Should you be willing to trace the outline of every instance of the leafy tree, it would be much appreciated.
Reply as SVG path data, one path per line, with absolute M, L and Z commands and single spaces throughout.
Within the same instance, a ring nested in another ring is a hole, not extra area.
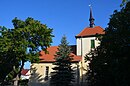
M 74 78 L 73 71 L 71 68 L 71 63 L 72 57 L 70 56 L 71 50 L 71 49 L 68 45 L 68 43 L 65 36 L 63 36 L 61 40 L 61 43 L 58 47 L 58 51 L 56 53 L 55 58 L 56 62 L 54 62 L 55 67 L 53 68 L 54 72 L 50 73 L 52 74 L 51 77 L 51 81 L 50 79 L 51 85 L 52 86 L 68 86 L 72 85 L 72 82 Z
M 52 37 L 53 37 L 52 33 L 52 29 L 47 27 L 45 24 L 41 24 L 41 22 L 32 18 L 28 17 L 25 21 L 19 20 L 21 19 L 14 18 L 12 21 L 14 28 L 12 29 L 8 29 L 5 27 L 1 27 L 0 33 L 1 31 L 0 38 L 0 68 L 1 66 L 0 72 L 1 72 L 0 76 L 0 80 L 2 81 L 6 78 L 8 74 L 13 74 L 13 78 L 14 77 L 18 74 L 20 78 L 21 72 L 21 71 L 23 68 L 25 62 L 27 61 L 34 62 L 34 61 L 37 62 L 39 61 L 38 54 L 38 53 L 41 49 L 45 51 L 46 51 L 46 48 L 50 46 L 50 43 L 52 43 Z M 19 69 L 17 73 L 11 73 L 11 71 L 15 71 L 17 68 Z M 6 66 L 7 66 L 7 68 L 3 68 Z M 19 67 L 20 65 L 20 69 Z
M 123 6 L 130 1 L 130 0 L 122 0 L 122 2 L 120 6 L 122 7 Z
M 124 7 L 119 11 L 114 11 L 114 14 L 111 16 L 110 21 L 108 24 L 108 26 L 105 31 L 107 31 L 106 32 L 101 41 L 101 45 L 96 49 L 90 53 L 92 57 L 88 57 L 89 55 L 87 57 L 90 61 L 90 65 L 89 63 L 90 69 L 88 73 L 88 78 L 90 86 L 129 86 L 130 84 L 130 57 L 130 52 L 129 54 L 130 48 L 130 2 L 128 2 L 125 7 L 124 9 Z

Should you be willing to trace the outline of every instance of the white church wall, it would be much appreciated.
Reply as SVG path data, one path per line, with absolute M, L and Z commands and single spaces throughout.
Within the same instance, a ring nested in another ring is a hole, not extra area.
M 53 68 L 56 66 L 51 63 L 33 63 L 31 66 L 31 75 L 29 83 L 30 86 L 42 86 L 40 85 L 45 86 L 49 86 L 50 82 L 51 72 L 53 72 L 53 71 L 52 67 Z M 80 64 L 78 63 L 72 63 L 72 66 L 71 64 L 73 71 L 74 69 L 75 75 L 74 74 L 75 79 L 75 84 L 79 81 L 81 76 L 80 73 Z M 45 80 L 46 72 L 46 67 L 49 67 L 48 74 L 48 80 Z
M 49 86 L 49 82 L 48 82 L 50 75 L 51 71 L 52 73 L 52 68 L 55 66 L 51 64 L 53 63 L 33 63 L 31 66 L 31 75 L 29 83 L 30 86 L 39 86 L 40 85 L 45 86 Z M 48 80 L 45 79 L 46 73 L 46 69 L 48 66 Z
M 78 38 L 76 39 L 77 43 L 77 55 L 79 56 L 85 56 L 87 52 L 88 53 L 89 53 L 91 49 L 91 40 L 94 40 L 96 41 L 95 42 L 95 46 L 99 45 L 98 44 L 98 40 L 96 40 L 95 39 L 97 38 L 95 37 L 86 37 L 84 38 Z M 83 55 L 81 55 L 81 54 L 82 54 Z
M 94 40 L 95 46 L 96 47 L 100 45 L 100 41 L 95 38 L 97 37 L 85 37 L 83 38 L 78 38 L 76 39 L 77 43 L 77 55 L 82 56 L 82 61 L 80 65 L 81 69 L 80 71 L 80 75 L 84 76 L 88 70 L 88 66 L 87 68 L 88 65 L 88 62 L 85 62 L 85 55 L 89 53 L 91 50 L 91 40 Z M 81 77 L 81 82 L 85 82 L 86 78 L 87 77 Z
M 81 38 L 77 38 L 76 40 L 77 46 L 77 56 L 81 56 Z
M 76 39 L 77 43 L 77 55 L 79 56 L 84 56 L 88 53 L 90 52 L 91 48 L 91 40 L 94 40 L 95 42 L 95 47 L 99 46 L 100 45 L 100 41 L 95 38 L 97 37 L 85 37 L 83 38 L 78 38 Z M 81 54 L 82 54 L 83 55 L 81 55 Z

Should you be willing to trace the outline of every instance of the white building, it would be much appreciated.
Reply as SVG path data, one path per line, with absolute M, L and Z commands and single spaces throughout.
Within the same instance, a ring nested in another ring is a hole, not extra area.
M 81 82 L 86 82 L 86 78 L 84 76 L 88 70 L 88 69 L 87 65 L 88 67 L 88 62 L 85 62 L 85 58 L 86 54 L 88 54 L 91 50 L 92 49 L 93 49 L 100 45 L 100 42 L 97 38 L 98 35 L 102 35 L 105 34 L 104 29 L 99 26 L 95 26 L 94 21 L 94 19 L 92 15 L 92 10 L 90 7 L 90 16 L 89 20 L 90 22 L 90 26 L 83 29 L 79 34 L 75 36 L 76 38 L 77 52 L 77 56 L 81 56 L 82 57 L 81 66 L 82 70 L 79 71 L 82 73 L 80 73 L 82 77 L 81 78 Z
M 47 51 L 50 53 L 46 54 L 44 53 L 46 52 L 42 51 L 40 53 L 40 57 L 39 55 L 40 59 L 40 62 L 38 63 L 32 63 L 31 68 L 31 74 L 30 83 L 29 81 L 30 86 L 49 86 L 50 76 L 52 75 L 50 75 L 53 70 L 52 67 L 53 69 L 55 65 L 52 64 L 55 62 L 54 56 L 55 58 L 54 54 L 55 56 L 57 51 L 58 51 L 57 47 L 58 49 L 58 46 L 52 46 L 48 48 L 47 47 Z M 79 65 L 81 61 L 81 56 L 78 56 L 74 54 L 76 52 L 74 51 L 70 54 L 74 57 L 71 58 L 73 58 L 72 63 L 72 67 L 76 74 L 75 75 L 75 83 L 73 84 L 77 84 L 78 83 L 80 78 L 79 71 L 80 70 L 79 67 L 80 69 Z M 75 46 L 70 46 L 72 47 L 72 51 L 74 47 L 75 49 Z
M 89 22 L 90 20 L 90 26 L 83 29 L 79 34 L 75 36 L 76 38 L 76 42 L 77 42 L 75 46 L 72 46 L 72 48 L 74 52 L 72 54 L 74 55 L 72 63 L 73 68 L 75 68 L 75 74 L 76 72 L 75 79 L 76 83 L 74 83 L 78 85 L 77 86 L 80 84 L 82 84 L 82 85 L 83 86 L 83 85 L 86 81 L 85 75 L 87 71 L 88 71 L 87 66 L 88 65 L 86 61 L 85 63 L 85 58 L 84 58 L 86 54 L 90 52 L 90 50 L 97 47 L 98 45 L 99 47 L 99 43 L 100 41 L 95 37 L 99 34 L 105 34 L 104 29 L 99 26 L 95 26 L 94 23 L 94 19 L 92 15 L 92 9 L 90 9 L 90 17 Z M 33 86 L 49 86 L 50 73 L 54 70 L 51 69 L 55 66 L 52 64 L 55 60 L 54 59 L 55 52 L 56 52 L 58 47 L 56 46 L 52 46 L 47 49 L 49 52 L 49 54 L 45 54 L 44 52 L 41 52 L 40 57 L 40 63 L 32 63 L 31 68 L 31 72 L 30 85 Z

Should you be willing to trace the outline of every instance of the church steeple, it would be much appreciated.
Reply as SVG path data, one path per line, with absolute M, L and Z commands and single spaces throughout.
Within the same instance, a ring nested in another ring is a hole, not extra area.
M 90 27 L 93 28 L 94 26 L 94 20 L 95 20 L 92 15 L 92 7 L 90 5 L 90 18 L 89 19 L 90 23 Z

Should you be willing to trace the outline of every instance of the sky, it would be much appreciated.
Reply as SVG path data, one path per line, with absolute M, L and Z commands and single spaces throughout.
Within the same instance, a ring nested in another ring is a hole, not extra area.
M 28 17 L 31 17 L 37 20 L 41 21 L 41 23 L 46 24 L 49 28 L 53 28 L 53 34 L 54 36 L 52 46 L 55 46 L 60 44 L 60 41 L 63 35 L 66 35 L 68 41 L 70 45 L 75 45 L 76 43 L 76 41 L 75 36 L 81 32 L 84 28 L 89 26 L 89 19 L 90 9 L 89 5 L 91 4 L 92 8 L 93 16 L 95 20 L 94 22 L 96 26 L 100 26 L 105 29 L 106 28 L 109 21 L 110 15 L 112 15 L 114 10 L 118 10 L 121 9 L 120 5 L 122 1 L 123 0 L 0 0 L 0 26 L 4 26 L 8 28 L 13 28 L 12 21 L 16 16 L 19 19 L 24 20 Z M 24 67 L 28 67 L 28 64 L 27 66 Z

